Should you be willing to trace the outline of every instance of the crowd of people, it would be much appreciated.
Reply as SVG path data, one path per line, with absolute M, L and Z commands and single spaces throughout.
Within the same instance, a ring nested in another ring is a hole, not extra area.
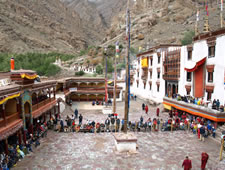
M 47 135 L 47 124 L 38 122 L 35 128 L 34 127 L 35 131 L 34 134 L 32 134 L 27 131 L 25 132 L 26 136 L 26 143 L 24 144 L 21 143 L 23 142 L 19 142 L 19 140 L 17 136 L 14 136 L 9 139 L 8 148 L 8 155 L 6 155 L 4 151 L 5 150 L 5 146 L 2 142 L 0 145 L 0 170 L 7 170 L 11 168 L 16 166 L 18 161 L 19 161 L 25 157 L 25 155 L 29 154 L 34 151 L 33 150 L 34 146 L 35 148 L 38 147 L 40 144 L 40 138 L 42 137 L 46 137 Z
M 223 112 L 225 112 L 225 103 L 223 106 L 220 102 L 219 99 L 214 99 L 213 101 L 209 100 L 205 101 L 204 98 L 195 98 L 191 96 L 185 96 L 187 95 L 182 96 L 178 94 L 174 94 L 172 97 L 175 99 L 177 99 L 179 101 L 183 101 L 187 103 L 191 103 L 193 104 L 207 107 L 211 109 L 217 110 Z

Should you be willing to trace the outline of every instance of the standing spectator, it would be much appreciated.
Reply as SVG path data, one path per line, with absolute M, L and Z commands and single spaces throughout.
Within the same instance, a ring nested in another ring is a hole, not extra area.
M 157 117 L 159 117 L 159 113 L 160 111 L 158 107 L 156 113 L 157 113 Z
M 76 107 L 74 114 L 75 114 L 75 119 L 78 118 L 78 111 Z
M 137 96 L 135 94 L 134 99 L 136 101 Z
M 64 123 L 62 118 L 60 121 L 61 129 L 61 131 L 64 132 Z
M 220 104 L 219 99 L 217 99 L 216 104 L 216 110 L 219 110 Z
M 108 117 L 105 121 L 106 129 L 106 131 L 110 131 L 109 130 L 110 121 Z
M 115 119 L 113 115 L 111 118 L 111 131 L 115 131 L 114 130 Z
M 148 114 L 148 105 L 146 103 L 145 110 L 146 114 Z
M 145 104 L 143 102 L 142 106 L 142 110 L 145 110 Z
M 216 130 L 213 126 L 212 129 L 212 135 L 214 139 L 216 135 Z
M 79 123 L 81 126 L 83 118 L 82 114 L 80 114 L 79 119 Z
M 184 170 L 191 170 L 192 166 L 192 165 L 191 161 L 188 157 L 187 155 L 186 158 L 183 162 L 182 167 L 184 167 Z
M 201 155 L 201 170 L 205 170 L 205 169 L 209 156 L 206 152 L 203 152 Z
M 200 129 L 200 140 L 204 142 L 205 129 L 204 126 L 201 126 Z

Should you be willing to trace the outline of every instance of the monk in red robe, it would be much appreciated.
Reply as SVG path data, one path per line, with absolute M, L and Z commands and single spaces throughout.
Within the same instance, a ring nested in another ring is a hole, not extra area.
M 159 113 L 160 111 L 158 107 L 156 113 L 157 111 L 157 117 L 159 117 Z
M 148 104 L 147 106 L 146 104 L 145 109 L 146 114 L 148 114 Z
M 209 156 L 206 152 L 203 152 L 201 155 L 201 170 L 205 170 L 205 169 Z
M 188 157 L 187 155 L 186 158 L 183 162 L 182 167 L 184 167 L 184 170 L 191 170 L 192 166 L 192 165 L 191 161 Z

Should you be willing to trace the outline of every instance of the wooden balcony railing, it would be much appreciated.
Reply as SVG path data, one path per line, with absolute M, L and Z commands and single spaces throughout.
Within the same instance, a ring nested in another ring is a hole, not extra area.
M 46 99 L 43 101 L 39 103 L 32 106 L 32 111 L 34 111 L 44 106 L 54 100 L 54 96 L 53 99 L 52 97 L 50 101 L 50 98 Z
M 20 119 L 19 113 L 17 112 L 9 116 L 6 116 L 6 120 L 7 124 L 9 124 L 15 121 L 16 120 Z M 5 120 L 1 118 L 0 121 L 0 127 L 4 127 L 5 125 Z

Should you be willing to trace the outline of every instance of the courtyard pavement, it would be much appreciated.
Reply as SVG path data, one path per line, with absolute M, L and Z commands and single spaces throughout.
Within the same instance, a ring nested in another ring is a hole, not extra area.
M 109 170 L 131 170 L 135 169 L 166 170 L 178 170 L 182 169 L 181 165 L 186 155 L 188 155 L 192 161 L 192 170 L 199 170 L 201 162 L 201 153 L 206 151 L 209 155 L 209 159 L 207 169 L 214 170 L 224 170 L 225 166 L 219 164 L 219 155 L 220 145 L 209 138 L 202 142 L 197 139 L 197 136 L 187 131 L 161 132 L 135 132 L 138 139 L 138 153 L 134 154 L 124 153 L 119 155 L 115 150 L 114 138 L 112 133 L 99 133 L 95 134 L 87 133 L 58 133 L 49 130 L 47 138 L 41 139 L 41 145 L 36 149 L 34 153 L 27 155 L 24 159 L 20 161 L 14 169 L 23 170 L 43 170 L 47 169 L 52 170 L 88 169 Z M 84 117 L 84 122 L 88 119 L 97 121 L 98 122 L 104 122 L 108 115 L 103 115 L 101 110 L 97 107 L 92 107 L 90 103 L 73 104 L 72 111 L 68 106 L 64 112 L 63 118 L 64 117 L 71 114 L 75 107 L 77 107 Z M 132 121 L 138 121 L 142 114 L 144 117 L 144 122 L 149 117 L 154 118 L 156 114 L 156 107 L 149 107 L 150 112 L 147 116 L 141 109 L 142 100 L 131 101 L 129 119 Z M 123 117 L 124 109 L 124 102 L 119 102 L 117 105 L 117 110 L 121 119 Z M 164 119 L 168 117 L 168 113 L 160 113 L 160 118 Z M 85 109 L 86 106 L 88 110 Z

